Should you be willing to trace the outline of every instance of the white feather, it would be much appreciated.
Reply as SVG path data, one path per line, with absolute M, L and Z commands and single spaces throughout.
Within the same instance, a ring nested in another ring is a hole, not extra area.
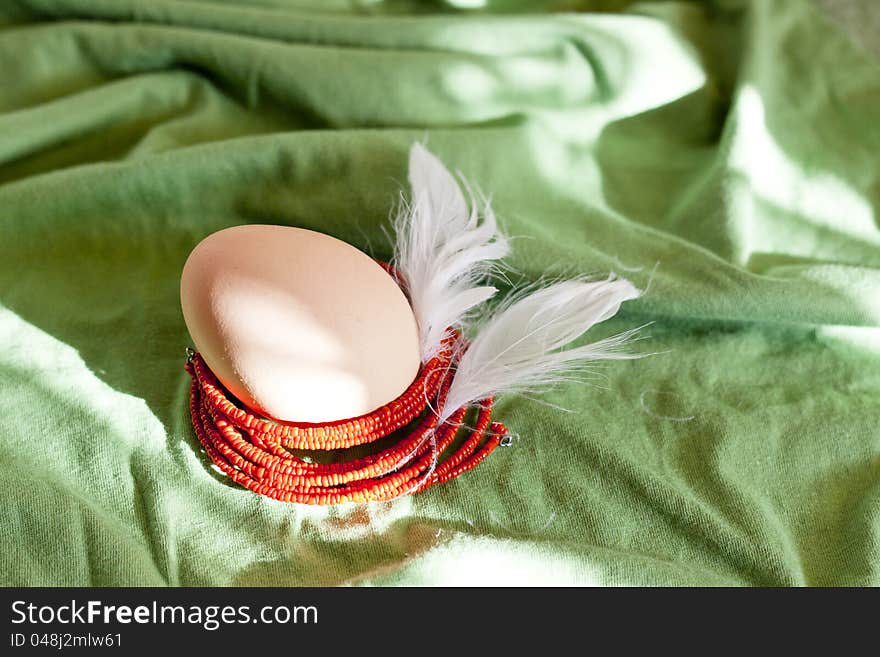
M 411 204 L 398 215 L 394 225 L 396 234 L 394 265 L 402 277 L 419 327 L 421 356 L 423 363 L 436 354 L 450 327 L 459 327 L 472 309 L 495 294 L 496 288 L 481 284 L 494 262 L 508 254 L 507 240 L 500 234 L 495 217 L 487 201 L 483 203 L 482 222 L 472 193 L 470 207 L 460 186 L 444 165 L 421 144 L 415 143 L 410 151 L 409 176 L 412 193 Z
M 562 374 L 596 360 L 638 358 L 638 355 L 622 353 L 620 349 L 636 332 L 629 331 L 594 343 L 565 350 L 559 350 L 577 338 L 595 324 L 613 316 L 624 301 L 637 298 L 640 293 L 628 280 L 611 277 L 601 281 L 570 280 L 556 283 L 528 294 L 500 309 L 480 330 L 461 356 L 444 405 L 439 414 L 441 421 L 448 419 L 457 409 L 502 392 L 524 391 L 559 381 Z

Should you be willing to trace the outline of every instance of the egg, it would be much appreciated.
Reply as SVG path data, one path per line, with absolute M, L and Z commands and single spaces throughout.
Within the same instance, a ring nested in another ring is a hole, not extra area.
M 181 275 L 181 304 L 185 322 L 197 350 L 221 383 L 240 401 L 262 415 L 281 421 L 321 423 L 361 416 L 391 402 L 406 390 L 418 373 L 420 360 L 417 324 L 408 300 L 394 279 L 373 259 L 349 244 L 322 233 L 293 227 L 266 225 L 244 225 L 221 230 L 203 239 L 189 255 Z

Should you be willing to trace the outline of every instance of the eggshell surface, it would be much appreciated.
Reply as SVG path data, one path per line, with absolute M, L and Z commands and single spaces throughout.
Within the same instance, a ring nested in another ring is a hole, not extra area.
M 265 225 L 244 225 L 221 230 L 203 239 L 189 255 L 181 276 L 181 307 L 192 340 L 208 366 L 228 390 L 251 409 L 281 421 L 324 423 L 359 416 L 385 405 L 403 393 L 417 375 L 420 364 L 418 329 L 407 299 L 393 278 L 368 256 L 347 243 L 321 233 L 293 227 Z

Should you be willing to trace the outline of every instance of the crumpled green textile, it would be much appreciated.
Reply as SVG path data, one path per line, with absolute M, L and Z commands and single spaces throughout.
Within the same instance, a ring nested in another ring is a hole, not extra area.
M 352 3 L 287 0 L 5 0 L 0 6 L 0 570 L 6 585 L 592 584 L 633 585 L 879 585 L 880 567 L 880 55 L 831 0 L 691 3 L 569 2 Z M 592 338 L 654 321 L 637 350 L 658 353 L 642 360 L 605 364 L 587 384 L 568 383 L 540 396 L 502 398 L 497 413 L 518 439 L 459 480 L 393 503 L 322 508 L 285 505 L 232 486 L 210 467 L 189 426 L 184 347 L 190 343 L 179 307 L 179 273 L 190 248 L 210 232 L 239 223 L 277 223 L 325 231 L 383 258 L 390 254 L 383 228 L 406 179 L 406 150 L 418 139 L 489 194 L 514 243 L 511 282 L 616 270 L 648 291 L 586 337 Z

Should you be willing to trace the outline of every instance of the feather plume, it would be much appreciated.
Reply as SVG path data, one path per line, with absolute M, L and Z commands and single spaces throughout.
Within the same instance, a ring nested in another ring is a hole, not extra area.
M 424 363 L 436 354 L 450 326 L 459 327 L 472 309 L 495 294 L 496 288 L 481 284 L 495 261 L 508 254 L 508 242 L 499 231 L 496 219 L 488 202 L 482 201 L 482 218 L 477 209 L 477 202 L 469 187 L 470 205 L 457 181 L 441 162 L 420 143 L 415 143 L 411 149 L 409 163 L 409 179 L 412 192 L 411 203 L 400 212 L 394 222 L 396 236 L 394 264 L 403 279 L 419 327 L 421 356 Z
M 461 356 L 445 404 L 438 414 L 443 422 L 457 409 L 501 392 L 526 391 L 561 380 L 563 374 L 597 360 L 638 358 L 636 354 L 623 353 L 619 350 L 636 332 L 630 331 L 590 344 L 565 350 L 560 350 L 594 325 L 613 316 L 624 301 L 637 298 L 640 293 L 628 280 L 610 277 L 600 281 L 571 280 L 559 282 L 530 293 L 502 307 L 480 330 Z

